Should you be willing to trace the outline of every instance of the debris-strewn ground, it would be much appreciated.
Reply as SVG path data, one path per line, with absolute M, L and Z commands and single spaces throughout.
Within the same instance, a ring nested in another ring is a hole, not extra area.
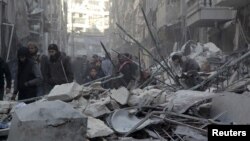
M 42 135 L 46 133 L 42 131 L 47 129 L 46 136 L 51 137 L 71 137 L 71 131 L 75 131 L 74 134 L 75 140 L 85 137 L 91 141 L 117 141 L 160 141 L 164 140 L 187 141 L 207 141 L 207 126 L 211 124 L 221 125 L 228 124 L 249 124 L 249 112 L 237 103 L 244 104 L 246 108 L 250 102 L 249 93 L 249 85 L 248 59 L 250 54 L 247 50 L 229 55 L 224 55 L 214 44 L 210 43 L 202 45 L 198 43 L 194 43 L 188 47 L 184 46 L 180 51 L 191 58 L 195 58 L 203 68 L 203 81 L 192 88 L 188 90 L 181 86 L 174 83 L 172 79 L 166 76 L 164 70 L 158 71 L 160 66 L 151 69 L 158 73 L 153 73 L 154 77 L 159 78 L 157 85 L 150 85 L 150 83 L 142 87 L 138 87 L 132 90 L 122 87 L 118 89 L 106 89 L 102 88 L 99 82 L 86 86 L 75 83 L 64 84 L 56 86 L 48 95 L 43 97 L 39 100 L 28 105 L 19 102 L 5 101 L 0 101 L 0 117 L 1 121 L 0 128 L 0 137 L 9 135 L 9 141 L 15 141 L 17 131 L 31 131 Z M 31 140 L 37 140 L 35 135 Z M 82 121 L 87 120 L 87 125 Z M 15 124 L 23 125 L 17 127 Z M 43 108 L 43 104 L 48 105 Z M 49 128 L 52 132 L 47 132 Z M 179 72 L 176 69 L 175 73 Z

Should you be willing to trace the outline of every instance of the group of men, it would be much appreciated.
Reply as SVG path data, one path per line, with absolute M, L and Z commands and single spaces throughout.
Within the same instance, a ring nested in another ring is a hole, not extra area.
M 18 100 L 22 100 L 44 95 L 46 94 L 56 85 L 72 82 L 74 78 L 73 77 L 73 73 L 71 67 L 70 57 L 66 56 L 64 53 L 60 52 L 58 46 L 55 44 L 49 44 L 48 49 L 49 56 L 39 54 L 39 48 L 35 42 L 29 42 L 26 48 L 22 46 L 18 48 L 16 61 L 12 62 L 14 64 L 10 65 L 12 70 L 11 72 L 6 62 L 2 59 L 0 59 L 0 90 L 0 100 L 2 100 L 4 95 L 4 90 L 9 94 L 11 87 L 11 80 L 14 80 L 14 89 L 12 99 L 16 99 L 17 94 L 18 96 Z M 5 87 L 5 82 L 6 80 L 6 89 Z
M 121 74 L 123 74 L 123 77 L 119 79 L 112 79 L 111 83 L 110 81 L 109 81 L 103 84 L 103 87 L 108 88 L 118 88 L 119 86 L 123 86 L 127 87 L 131 82 L 132 81 L 136 79 L 136 73 L 139 69 L 137 65 L 133 62 L 131 55 L 127 53 L 123 54 L 118 54 L 117 58 L 115 58 L 111 57 L 109 53 L 107 54 L 106 54 L 104 58 L 101 57 L 97 55 L 93 55 L 91 60 L 87 60 L 87 59 L 84 55 L 83 59 L 77 58 L 73 63 L 74 72 L 77 72 L 75 73 L 76 81 L 80 84 L 82 84 L 94 81 L 98 79 L 106 78 L 106 79 L 118 77 Z M 78 62 L 83 62 L 81 63 Z
M 16 99 L 18 93 L 18 100 L 22 100 L 44 95 L 49 93 L 52 88 L 57 85 L 68 83 L 75 81 L 80 84 L 85 84 L 101 78 L 107 77 L 111 78 L 122 74 L 122 77 L 117 79 L 112 79 L 112 82 L 107 81 L 102 86 L 106 88 L 118 88 L 121 86 L 129 87 L 135 85 L 133 82 L 143 83 L 146 79 L 150 78 L 150 74 L 140 70 L 140 68 L 133 60 L 131 55 L 127 53 L 122 54 L 118 54 L 116 61 L 112 61 L 110 54 L 107 54 L 103 59 L 97 55 L 93 55 L 91 60 L 89 61 L 85 55 L 83 58 L 78 58 L 71 62 L 71 58 L 64 53 L 59 51 L 59 47 L 55 44 L 50 44 L 48 47 L 48 56 L 39 54 L 39 49 L 37 44 L 33 42 L 29 42 L 27 47 L 19 47 L 17 53 L 17 57 L 14 71 L 10 71 L 9 67 L 3 59 L 0 59 L 0 100 L 3 100 L 4 91 L 9 94 L 11 87 L 11 80 L 14 79 L 14 89 L 12 99 Z M 170 58 L 175 65 L 179 65 L 182 69 L 183 74 L 187 71 L 185 82 L 191 87 L 199 82 L 196 80 L 197 72 L 199 72 L 200 68 L 197 62 L 189 58 L 183 59 L 182 55 L 175 54 Z
M 2 59 L 0 59 L 0 100 L 4 99 L 3 98 L 4 92 L 9 93 L 11 88 L 11 80 L 14 80 L 14 89 L 12 99 L 16 99 L 17 94 L 18 96 L 18 100 L 22 100 L 44 95 L 49 93 L 52 88 L 57 85 L 68 83 L 75 81 L 81 84 L 87 83 L 106 76 L 113 77 L 119 73 L 123 73 L 124 77 L 114 83 L 103 84 L 104 87 L 112 88 L 122 86 L 120 85 L 127 86 L 131 80 L 135 79 L 133 76 L 136 70 L 135 64 L 131 61 L 132 57 L 128 54 L 119 54 L 118 57 L 119 62 L 115 64 L 111 61 L 109 53 L 103 58 L 102 58 L 94 54 L 89 62 L 86 56 L 83 57 L 86 59 L 78 59 L 78 63 L 71 61 L 71 58 L 64 53 L 59 51 L 59 47 L 55 44 L 50 44 L 48 47 L 48 56 L 39 54 L 39 50 L 38 45 L 34 42 L 29 42 L 26 47 L 19 47 L 17 53 L 17 58 L 14 64 L 9 65 L 14 67 L 9 68 L 7 63 Z M 74 66 L 80 66 L 80 71 L 77 71 Z M 82 81 L 79 81 L 80 76 Z M 79 73 L 83 75 L 78 76 Z

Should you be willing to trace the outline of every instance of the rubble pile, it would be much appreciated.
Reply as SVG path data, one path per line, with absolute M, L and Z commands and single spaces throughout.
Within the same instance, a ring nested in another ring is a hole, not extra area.
M 102 140 L 119 141 L 147 141 L 170 140 L 193 141 L 207 141 L 207 126 L 211 124 L 221 125 L 235 123 L 248 123 L 249 116 L 249 112 L 245 112 L 245 118 L 241 117 L 239 112 L 233 112 L 227 113 L 235 107 L 239 109 L 235 111 L 245 111 L 231 99 L 241 102 L 237 102 L 246 104 L 250 102 L 249 93 L 249 74 L 247 71 L 248 66 L 246 62 L 250 54 L 248 51 L 237 55 L 239 56 L 231 55 L 227 56 L 228 60 L 213 72 L 209 72 L 207 76 L 203 77 L 203 81 L 190 89 L 184 89 L 176 84 L 172 83 L 157 82 L 154 86 L 149 85 L 130 90 L 124 87 L 116 89 L 105 89 L 101 87 L 100 82 L 95 82 L 88 86 L 84 85 L 80 85 L 75 82 L 56 86 L 52 90 L 48 95 L 39 100 L 28 105 L 22 104 L 15 102 L 4 101 L 0 102 L 0 113 L 1 123 L 0 136 L 8 135 L 10 141 L 15 140 L 38 140 L 32 135 L 39 133 L 38 137 L 42 140 L 51 140 L 59 136 L 64 137 L 60 140 L 78 140 L 85 138 L 90 141 Z M 211 57 L 221 56 L 221 51 L 212 44 L 208 43 L 201 46 L 191 46 L 192 53 L 188 55 L 198 60 L 207 59 Z M 159 72 L 161 76 L 165 72 Z M 17 133 L 20 138 L 16 139 Z M 24 132 L 16 132 L 21 130 Z M 232 57 L 234 61 L 231 61 Z M 187 49 L 182 50 L 187 51 Z
M 61 101 L 55 100 L 57 101 L 49 101 L 33 103 L 26 106 L 17 110 L 15 110 L 11 124 L 10 129 L 8 141 L 35 141 L 33 140 L 40 141 L 45 141 L 43 140 L 50 141 L 59 140 L 63 141 L 74 140 L 84 140 L 85 138 L 87 127 L 86 129 L 87 122 L 87 118 L 74 109 L 68 104 Z

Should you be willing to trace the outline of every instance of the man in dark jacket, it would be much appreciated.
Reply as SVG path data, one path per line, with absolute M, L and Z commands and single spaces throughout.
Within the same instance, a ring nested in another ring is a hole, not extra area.
M 48 83 L 51 90 L 55 85 L 60 85 L 65 83 L 69 83 L 73 82 L 73 78 L 74 79 L 72 70 L 71 66 L 71 62 L 69 57 L 65 55 L 62 55 L 60 51 L 58 50 L 58 46 L 55 44 L 50 44 L 48 48 L 49 55 L 48 72 L 45 76 L 46 77 L 47 85 Z
M 119 58 L 118 57 L 119 63 L 119 67 L 118 71 L 124 75 L 122 79 L 121 80 L 121 85 L 127 87 L 132 80 L 135 80 L 134 75 L 136 70 L 134 70 L 133 64 L 131 60 L 129 59 L 127 58 L 129 58 L 129 54 L 126 53 L 118 56 Z
M 17 72 L 15 77 L 14 88 L 14 93 L 12 99 L 14 100 L 16 97 L 17 93 L 19 93 L 18 99 L 21 100 L 32 98 L 37 96 L 37 86 L 41 84 L 42 80 L 42 76 L 40 70 L 38 66 L 34 61 L 30 59 L 29 52 L 27 47 L 20 47 L 18 50 L 18 55 L 17 53 L 18 61 L 18 65 Z
M 3 100 L 4 92 L 4 86 L 5 84 L 4 77 L 7 83 L 6 86 L 6 93 L 10 93 L 11 85 L 11 74 L 8 66 L 5 61 L 1 58 L 0 59 L 0 100 Z

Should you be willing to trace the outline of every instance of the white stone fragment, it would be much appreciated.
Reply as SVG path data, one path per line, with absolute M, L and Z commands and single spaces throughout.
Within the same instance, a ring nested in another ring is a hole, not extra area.
M 89 138 L 101 137 L 110 135 L 114 133 L 112 129 L 110 129 L 107 125 L 106 126 L 104 122 L 98 119 L 92 118 L 93 117 L 88 117 L 87 136 Z
M 56 85 L 51 91 L 47 97 L 47 99 L 51 101 L 52 100 L 60 100 L 64 101 L 71 100 L 76 97 L 79 96 L 82 89 L 82 86 L 81 86 L 75 82 L 71 82 L 73 83 L 68 83 L 60 85 Z
M 94 117 L 98 117 L 111 112 L 106 106 L 106 104 L 110 103 L 110 97 L 106 97 L 108 98 L 103 98 L 99 100 L 95 101 L 96 100 L 89 101 L 89 102 L 86 108 L 82 108 L 82 113 L 83 113 L 89 116 Z
M 116 89 L 111 90 L 111 97 L 115 100 L 122 105 L 126 105 L 128 101 L 130 93 L 129 92 L 125 87 L 122 87 L 116 90 Z
M 155 98 L 158 96 L 160 97 L 161 95 L 160 94 L 161 90 L 157 89 L 151 89 L 149 90 L 143 90 L 145 91 L 138 90 L 132 91 L 132 93 L 129 98 L 128 103 L 129 106 L 136 106 L 142 103 L 148 102 L 150 101 L 154 102 Z M 161 102 L 159 101 L 155 101 L 155 103 Z M 162 103 L 162 100 L 161 101 Z

